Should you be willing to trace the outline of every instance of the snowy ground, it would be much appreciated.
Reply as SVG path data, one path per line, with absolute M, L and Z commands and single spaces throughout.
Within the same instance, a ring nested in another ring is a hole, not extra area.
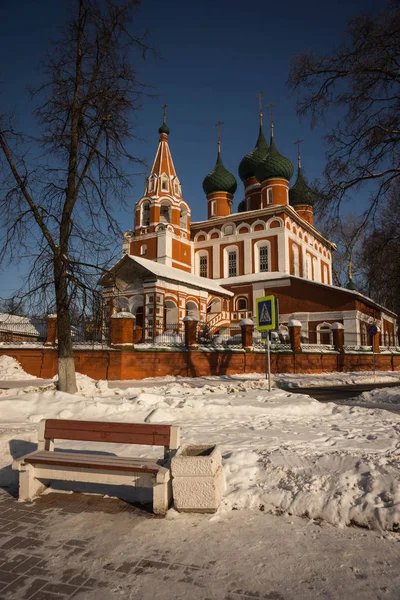
M 16 475 L 8 466 L 15 457 L 26 452 L 26 443 L 37 441 L 37 422 L 47 417 L 176 424 L 181 426 L 183 443 L 219 443 L 223 449 L 226 493 L 220 510 L 221 514 L 232 509 L 248 509 L 310 517 L 341 526 L 353 523 L 375 529 L 398 531 L 400 522 L 400 415 L 369 408 L 341 406 L 331 403 L 320 403 L 308 396 L 275 389 L 268 394 L 265 380 L 255 377 L 246 381 L 231 381 L 194 388 L 187 382 L 168 382 L 158 387 L 110 389 L 105 381 L 95 382 L 84 376 L 79 375 L 80 393 L 73 396 L 56 391 L 52 385 L 38 387 L 32 379 L 32 386 L 21 389 L 0 390 L 0 468 L 0 485 L 9 485 Z M 93 444 L 93 449 L 127 455 L 149 456 L 149 448 L 126 446 Z M 378 391 L 385 394 L 385 400 L 399 398 L 400 388 Z M 87 443 L 63 442 L 58 447 L 87 448 Z

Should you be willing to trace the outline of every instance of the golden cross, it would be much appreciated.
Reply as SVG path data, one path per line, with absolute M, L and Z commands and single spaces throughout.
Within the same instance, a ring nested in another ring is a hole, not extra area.
M 301 149 L 300 145 L 304 140 L 299 139 L 295 141 L 294 144 L 297 144 L 298 148 L 298 167 L 300 170 L 301 166 L 301 154 L 300 149 Z
M 218 132 L 218 151 L 220 151 L 221 139 L 221 127 L 224 123 L 220 121 L 219 120 L 216 124 Z
M 259 109 L 260 125 L 262 125 L 263 112 L 262 111 L 262 102 L 263 92 L 261 91 L 259 91 L 257 95 L 257 96 L 259 103 Z
M 273 114 L 273 107 L 276 105 L 271 103 L 271 104 L 268 105 L 268 107 L 270 111 L 270 119 L 271 137 L 275 136 L 274 135 L 274 131 Z
M 165 124 L 166 122 L 166 110 L 168 106 L 169 105 L 165 104 L 162 106 L 164 113 L 164 115 L 163 120 Z

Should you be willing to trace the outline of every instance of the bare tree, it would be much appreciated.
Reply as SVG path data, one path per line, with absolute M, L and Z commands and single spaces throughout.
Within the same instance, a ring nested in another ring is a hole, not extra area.
M 389 195 L 381 210 L 374 228 L 364 242 L 360 256 L 361 265 L 364 270 L 367 284 L 367 293 L 378 302 L 386 306 L 400 316 L 400 272 L 399 268 L 400 260 L 400 210 L 399 205 L 400 185 L 396 185 Z
M 70 309 L 75 302 L 84 307 L 112 245 L 120 232 L 111 210 L 118 201 L 122 201 L 130 180 L 127 174 L 128 164 L 137 161 L 128 150 L 126 144 L 133 136 L 132 118 L 147 90 L 138 80 L 133 64 L 134 53 L 139 50 L 143 57 L 148 49 L 145 37 L 136 37 L 130 32 L 139 1 L 135 0 L 72 0 L 73 13 L 59 39 L 53 43 L 45 64 L 43 85 L 31 93 L 35 106 L 34 114 L 40 126 L 41 136 L 34 139 L 17 133 L 11 117 L 5 114 L 0 116 L 0 216 L 4 229 L 0 254 L 2 260 L 30 256 L 32 267 L 28 277 L 29 291 L 47 293 L 51 284 L 57 317 L 59 390 L 75 393 L 76 385 L 72 345 Z
M 374 213 L 380 200 L 400 176 L 399 146 L 400 138 L 400 9 L 398 1 L 392 1 L 378 14 L 371 12 L 357 16 L 350 20 L 347 31 L 341 44 L 328 56 L 319 56 L 309 52 L 301 54 L 292 61 L 288 84 L 292 91 L 298 94 L 298 113 L 300 117 L 309 116 L 313 125 L 326 115 L 336 111 L 338 122 L 327 137 L 327 160 L 323 190 L 326 204 L 334 200 L 334 206 L 338 209 L 343 198 L 351 191 L 359 190 L 361 186 L 369 196 L 367 215 Z

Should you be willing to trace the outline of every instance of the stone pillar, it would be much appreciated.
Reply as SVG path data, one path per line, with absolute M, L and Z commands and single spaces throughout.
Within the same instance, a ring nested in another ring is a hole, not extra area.
M 379 329 L 378 330 L 375 336 L 372 336 L 372 339 L 373 349 L 375 353 L 380 353 L 380 343 L 381 333 Z
M 344 351 L 344 325 L 338 322 L 336 322 L 331 324 L 331 328 L 333 337 L 333 345 L 338 352 L 343 353 Z
M 243 348 L 247 349 L 253 346 L 253 340 L 254 324 L 252 320 L 248 318 L 247 319 L 243 319 L 240 323 L 242 339 L 242 344 Z
M 135 318 L 133 314 L 128 312 L 119 312 L 111 316 L 111 346 L 115 348 L 126 348 L 133 347 L 134 343 L 134 324 Z
M 302 352 L 301 343 L 301 329 L 302 325 L 300 321 L 293 319 L 288 321 L 288 325 L 291 347 L 293 352 Z
M 47 346 L 55 346 L 57 342 L 57 315 L 55 314 L 49 314 L 47 318 L 48 322 L 47 329 L 47 334 L 45 344 Z
M 197 326 L 199 319 L 194 316 L 188 315 L 183 319 L 185 330 L 185 344 L 187 348 L 192 349 L 197 348 L 198 344 L 197 343 Z

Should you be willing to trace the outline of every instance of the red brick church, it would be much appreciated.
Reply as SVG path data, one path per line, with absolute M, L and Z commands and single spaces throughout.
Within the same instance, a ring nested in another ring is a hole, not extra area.
M 190 205 L 184 198 L 169 146 L 169 130 L 164 112 L 164 121 L 159 130 L 159 142 L 151 172 L 146 182 L 143 196 L 135 203 L 134 228 L 123 235 L 123 256 L 102 280 L 108 315 L 120 311 L 131 312 L 135 317 L 137 325 L 153 338 L 164 331 L 180 329 L 184 316 L 196 316 L 214 334 L 255 315 L 255 299 L 272 293 L 279 299 L 280 329 L 284 332 L 289 321 L 294 319 L 301 322 L 303 341 L 315 344 L 330 344 L 332 337 L 331 323 L 341 323 L 344 327 L 345 343 L 356 347 L 372 344 L 367 332 L 368 324 L 375 323 L 381 333 L 381 345 L 397 346 L 396 315 L 355 290 L 350 279 L 347 289 L 332 285 L 332 255 L 336 247 L 314 227 L 313 206 L 317 198 L 304 179 L 299 154 L 295 183 L 289 185 L 295 171 L 291 161 L 279 152 L 272 122 L 269 145 L 264 135 L 261 110 L 258 137 L 254 149 L 246 154 L 240 163 L 238 173 L 244 187 L 244 198 L 239 202 L 239 211 L 233 212 L 233 199 L 238 187 L 235 177 L 223 164 L 219 141 L 215 166 L 202 182 L 207 204 L 207 219 L 192 223 Z

